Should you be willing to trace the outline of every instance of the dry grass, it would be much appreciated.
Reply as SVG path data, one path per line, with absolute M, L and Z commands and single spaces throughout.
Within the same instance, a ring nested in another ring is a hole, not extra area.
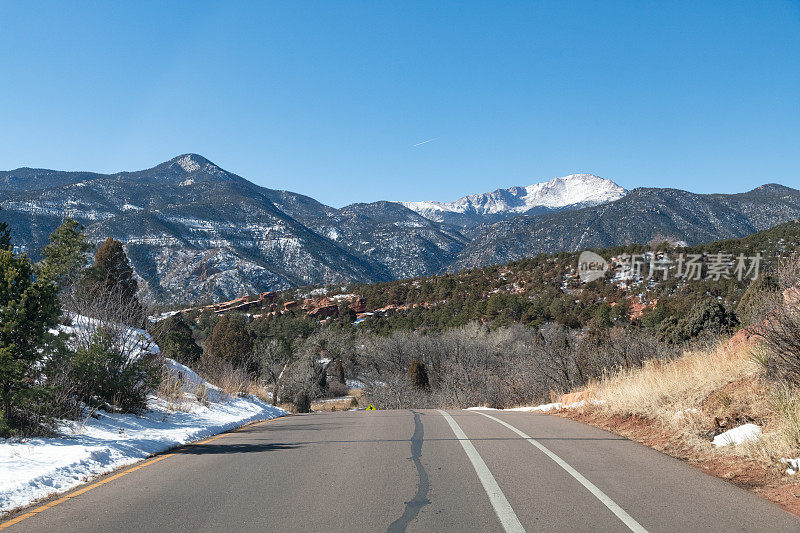
M 800 457 L 800 391 L 764 380 L 759 346 L 745 340 L 734 339 L 703 350 L 688 352 L 676 360 L 667 362 L 651 361 L 642 367 L 607 376 L 586 388 L 599 403 L 587 408 L 587 414 L 593 412 L 606 417 L 637 417 L 655 422 L 660 430 L 668 434 L 683 447 L 687 447 L 702 455 L 735 455 L 753 459 L 772 468 L 778 468 L 780 457 Z M 750 421 L 762 427 L 763 435 L 759 442 L 715 450 L 710 443 L 714 435 Z
M 250 381 L 247 386 L 246 392 L 258 398 L 267 403 L 273 403 L 272 396 L 272 387 L 256 381 Z
M 323 400 L 319 400 L 311 402 L 311 411 L 316 412 L 326 412 L 345 411 L 359 406 L 358 401 L 354 396 L 345 396 L 345 397 Z
M 190 410 L 193 404 L 208 405 L 209 401 L 218 401 L 223 398 L 223 394 L 209 387 L 205 382 L 194 380 L 186 381 L 180 373 L 165 367 L 156 394 L 157 396 L 166 400 L 168 409 L 172 411 L 186 411 Z
M 705 472 L 728 480 L 770 500 L 800 517 L 800 500 L 797 495 L 800 475 L 788 476 L 781 458 L 800 458 L 800 390 L 765 379 L 763 350 L 751 339 L 737 337 L 732 340 L 707 349 L 687 353 L 674 361 L 648 363 L 641 368 L 610 375 L 584 389 L 596 400 L 581 408 L 562 410 L 558 415 L 598 426 L 637 441 L 692 464 Z M 756 442 L 716 449 L 711 443 L 713 436 L 750 421 L 762 427 L 762 437 Z
M 763 438 L 757 443 L 748 447 L 750 452 L 763 462 L 773 462 L 778 461 L 782 458 L 795 458 L 800 456 L 800 391 L 789 386 L 779 385 L 770 388 L 767 397 L 770 409 L 770 425 L 766 427 Z
M 162 377 L 156 392 L 157 396 L 166 400 L 168 409 L 172 411 L 180 411 L 187 410 L 186 401 L 184 390 L 185 383 L 181 375 L 166 368 L 162 372 Z
M 591 387 L 593 393 L 596 398 L 604 401 L 603 409 L 622 415 L 636 415 L 668 422 L 675 418 L 675 413 L 689 409 L 700 409 L 704 401 L 715 391 L 734 381 L 755 377 L 759 371 L 758 365 L 753 361 L 749 348 L 739 343 L 732 345 L 721 344 L 709 351 L 690 352 L 675 360 L 667 362 L 649 361 L 641 368 L 631 369 L 606 377 Z
M 222 389 L 223 393 L 233 396 L 237 396 L 243 393 L 247 393 L 250 382 L 249 375 L 243 370 L 228 367 L 223 371 L 219 372 L 214 376 L 213 383 Z

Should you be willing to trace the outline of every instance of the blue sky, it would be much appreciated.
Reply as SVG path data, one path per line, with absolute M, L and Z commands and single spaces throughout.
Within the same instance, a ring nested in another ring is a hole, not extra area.
M 451 200 L 465 194 L 527 184 L 576 172 L 592 172 L 626 186 L 670 186 L 698 192 L 740 192 L 770 181 L 800 188 L 800 2 L 565 2 L 213 2 L 0 3 L 0 168 L 35 167 L 109 172 L 147 168 L 181 153 L 195 152 L 263 186 L 301 192 L 331 205 L 378 200 Z

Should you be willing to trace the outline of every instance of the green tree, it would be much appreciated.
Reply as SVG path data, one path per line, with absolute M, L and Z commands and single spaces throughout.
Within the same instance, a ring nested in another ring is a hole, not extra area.
M 224 314 L 217 322 L 211 335 L 206 342 L 206 357 L 215 358 L 224 360 L 239 366 L 245 366 L 250 361 L 253 349 L 253 342 L 248 330 L 246 322 L 243 316 L 238 314 Z
M 94 263 L 90 276 L 92 282 L 98 285 L 101 290 L 112 291 L 120 291 L 122 298 L 126 300 L 135 300 L 138 289 L 138 283 L 134 277 L 131 265 L 120 241 L 109 237 L 99 248 L 95 255 Z
M 192 330 L 185 320 L 179 315 L 174 315 L 158 322 L 152 328 L 152 332 L 154 339 L 160 348 L 163 355 L 167 357 L 185 364 L 191 364 L 199 360 L 202 355 L 202 349 L 198 346 L 193 337 Z
M 0 249 L 0 405 L 5 424 L 13 428 L 26 428 L 38 422 L 32 420 L 43 391 L 38 379 L 43 363 L 57 346 L 57 337 L 49 331 L 57 326 L 60 310 L 55 288 L 52 284 L 34 280 L 32 265 L 26 255 L 16 255 L 10 248 Z
M 76 281 L 87 264 L 87 254 L 91 247 L 87 241 L 81 225 L 71 218 L 67 218 L 50 236 L 50 242 L 44 249 L 42 253 L 44 259 L 38 266 L 38 277 L 55 283 L 58 288 L 66 288 L 72 285 Z
M 740 323 L 734 312 L 730 311 L 715 299 L 711 298 L 706 298 L 697 302 L 686 316 L 678 321 L 674 331 L 673 338 L 676 342 L 681 342 L 695 338 L 702 334 L 721 334 L 728 333 Z
M 609 328 L 614 325 L 611 314 L 612 312 L 612 307 L 607 303 L 603 301 L 595 310 L 593 314 L 592 321 L 595 326 L 599 328 Z

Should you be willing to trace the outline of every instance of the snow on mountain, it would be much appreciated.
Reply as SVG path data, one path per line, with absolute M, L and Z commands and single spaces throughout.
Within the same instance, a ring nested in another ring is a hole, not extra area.
M 478 216 L 523 214 L 532 211 L 541 211 L 561 209 L 569 207 L 583 207 L 597 205 L 620 199 L 628 192 L 612 181 L 590 174 L 574 174 L 523 187 L 516 186 L 508 189 L 498 189 L 493 192 L 466 196 L 453 202 L 420 201 L 416 202 L 402 202 L 404 206 L 431 220 L 439 222 L 448 221 L 447 213 Z

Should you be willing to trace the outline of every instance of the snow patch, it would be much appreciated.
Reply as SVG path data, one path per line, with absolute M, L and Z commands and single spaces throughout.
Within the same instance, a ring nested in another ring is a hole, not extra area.
M 717 447 L 722 447 L 730 445 L 737 446 L 746 442 L 755 442 L 761 437 L 762 431 L 760 427 L 752 423 L 748 423 L 729 430 L 716 436 L 711 443 Z
M 581 407 L 587 404 L 585 400 L 582 400 L 578 402 L 567 404 L 562 404 L 561 402 L 557 402 L 532 406 L 526 406 L 504 409 L 498 409 L 480 406 L 470 407 L 464 410 L 473 411 L 487 410 L 498 411 L 534 412 L 543 412 L 556 411 L 564 409 L 571 409 Z M 604 403 L 602 400 L 590 400 L 591 405 L 598 405 Z
M 147 403 L 148 410 L 140 415 L 85 411 L 84 420 L 62 420 L 56 428 L 60 436 L 22 440 L 0 439 L 0 514 L 54 493 L 66 491 L 93 477 L 136 462 L 162 451 L 232 429 L 250 422 L 284 416 L 288 413 L 253 396 L 231 397 L 184 365 L 166 358 L 166 367 L 179 376 L 183 384 L 184 398 L 179 411 L 172 410 L 167 400 L 151 395 Z M 85 334 L 93 329 L 95 321 L 76 315 L 71 326 L 61 326 L 59 330 L 69 333 Z M 159 353 L 157 345 L 144 342 L 128 348 L 133 357 L 144 352 Z M 150 341 L 143 330 L 130 330 L 131 342 Z M 206 395 L 202 402 L 197 401 L 200 391 Z
M 795 475 L 800 469 L 800 458 L 784 458 L 780 459 L 781 463 L 788 465 L 785 472 L 788 475 Z
M 508 189 L 499 189 L 491 193 L 470 195 L 451 202 L 422 201 L 410 202 L 400 202 L 406 207 L 431 220 L 440 221 L 442 213 L 474 213 L 481 215 L 504 213 L 524 213 L 536 207 L 554 209 L 579 205 L 583 206 L 596 205 L 617 200 L 623 197 L 627 191 L 612 181 L 590 174 L 575 174 L 523 187 L 512 187 Z

